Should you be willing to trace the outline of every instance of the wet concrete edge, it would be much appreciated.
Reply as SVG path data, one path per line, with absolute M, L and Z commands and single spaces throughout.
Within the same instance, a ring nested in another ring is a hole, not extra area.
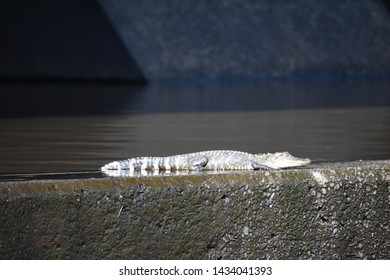
M 390 160 L 380 161 L 362 161 L 339 163 L 316 163 L 305 168 L 277 171 L 240 172 L 162 176 L 154 177 L 78 179 L 66 180 L 35 180 L 20 182 L 0 182 L 0 259 L 366 259 L 390 259 L 390 231 L 389 227 L 390 193 Z

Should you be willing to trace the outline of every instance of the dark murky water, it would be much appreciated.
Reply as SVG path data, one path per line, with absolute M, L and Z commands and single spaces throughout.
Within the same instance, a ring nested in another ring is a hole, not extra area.
M 51 84 L 41 85 L 28 84 L 20 85 L 6 84 L 0 85 L 0 118 L 0 175 L 39 173 L 83 172 L 96 170 L 109 161 L 137 156 L 159 156 L 213 149 L 235 149 L 254 153 L 263 152 L 288 151 L 297 156 L 308 157 L 316 161 L 339 161 L 365 159 L 390 159 L 390 82 L 374 82 L 270 84 L 206 86 L 161 86 L 137 87 L 125 85 L 90 85 L 86 84 L 66 85 Z

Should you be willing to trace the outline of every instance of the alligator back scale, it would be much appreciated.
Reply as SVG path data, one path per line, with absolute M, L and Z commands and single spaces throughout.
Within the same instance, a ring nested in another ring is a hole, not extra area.
M 213 170 L 241 170 L 278 169 L 308 165 L 311 159 L 294 157 L 288 152 L 257 154 L 252 154 L 244 152 L 227 150 L 216 150 L 214 151 L 207 151 L 185 154 L 163 157 L 139 157 L 116 161 L 104 165 L 101 169 L 104 172 L 115 170 L 118 171 L 125 170 L 129 173 L 143 171 L 190 171 Z

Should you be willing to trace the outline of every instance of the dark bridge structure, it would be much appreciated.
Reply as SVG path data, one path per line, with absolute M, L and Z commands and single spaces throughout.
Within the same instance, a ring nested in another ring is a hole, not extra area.
M 0 33 L 2 40 L 0 55 L 0 78 L 4 80 L 38 79 L 65 80 L 115 80 L 159 83 L 174 82 L 205 83 L 219 81 L 229 81 L 242 82 L 275 79 L 289 80 L 382 78 L 390 75 L 390 16 L 388 0 L 350 0 L 330 1 L 322 0 L 274 1 L 270 0 L 248 1 L 191 1 L 148 0 L 139 2 L 120 0 L 112 0 L 56 1 L 33 3 L 26 1 L 10 1 L 2 6 L 0 13 Z

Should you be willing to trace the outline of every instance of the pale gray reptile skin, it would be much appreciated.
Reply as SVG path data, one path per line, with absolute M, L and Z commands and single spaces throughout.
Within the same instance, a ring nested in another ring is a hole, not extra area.
M 247 170 L 270 169 L 279 169 L 306 165 L 310 163 L 310 159 L 294 157 L 287 152 L 259 154 L 252 154 L 244 152 L 227 150 L 217 150 L 213 151 L 207 151 L 185 154 L 163 157 L 138 157 L 125 160 L 111 162 L 101 168 L 102 171 L 117 170 L 128 170 L 129 172 L 146 170 L 155 171 L 178 171 L 182 170 L 186 171 L 213 170 Z

